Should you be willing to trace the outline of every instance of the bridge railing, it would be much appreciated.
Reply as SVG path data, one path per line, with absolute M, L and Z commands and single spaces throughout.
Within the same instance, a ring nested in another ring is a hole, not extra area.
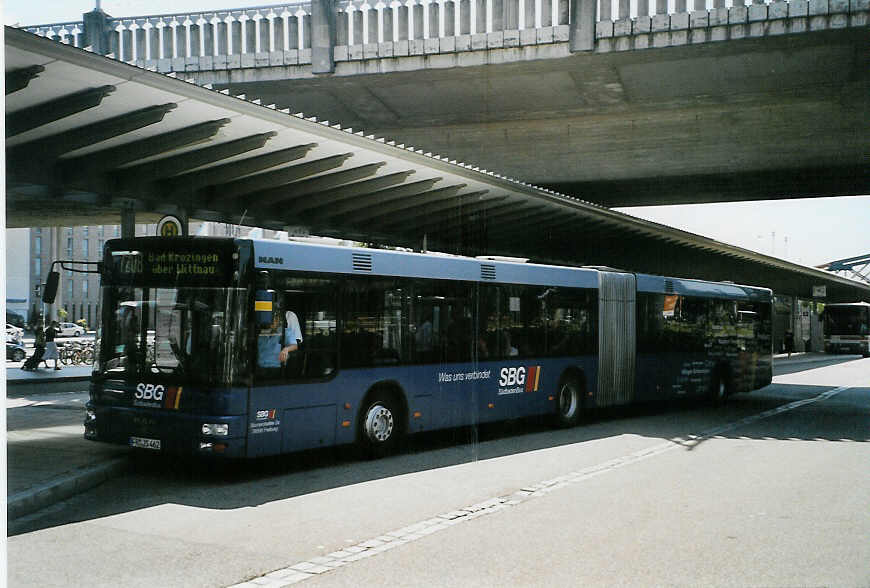
M 32 33 L 55 40 L 62 43 L 69 44 L 81 48 L 83 39 L 82 34 L 84 31 L 83 21 L 70 22 L 25 26 L 21 28 Z
M 310 2 L 260 7 L 147 16 L 112 18 L 108 19 L 110 54 L 117 59 L 125 61 L 150 61 L 208 56 L 213 57 L 310 49 Z M 84 24 L 80 22 L 62 23 L 24 27 L 28 31 L 79 47 L 83 45 Z
M 570 3 L 585 0 L 338 0 L 334 3 L 335 61 L 343 60 L 559 42 L 568 39 L 572 11 Z M 248 8 L 135 17 L 107 18 L 106 23 L 108 38 L 103 51 L 114 58 L 165 71 L 187 71 L 311 63 L 312 31 L 312 5 L 309 1 Z M 591 0 L 596 3 L 595 38 L 600 39 L 664 30 L 689 29 L 697 24 L 710 27 L 717 23 L 747 22 L 800 16 L 867 11 L 868 0 Z M 80 21 L 23 27 L 30 32 L 80 47 L 85 44 L 84 23 Z M 410 41 L 411 52 L 369 49 L 377 45 Z M 503 32 L 501 44 L 480 36 Z M 450 41 L 438 43 L 413 43 L 440 39 Z
M 352 45 L 452 37 L 510 30 L 536 29 L 569 24 L 570 5 L 568 0 L 396 0 L 385 2 L 381 0 L 353 0 L 340 5 L 338 26 L 338 45 Z
M 746 7 L 754 5 L 768 5 L 778 1 L 776 0 L 724 0 L 598 0 L 598 21 L 602 22 L 647 16 L 679 14 L 696 11 L 708 11 L 718 9 L 729 9 L 735 7 Z

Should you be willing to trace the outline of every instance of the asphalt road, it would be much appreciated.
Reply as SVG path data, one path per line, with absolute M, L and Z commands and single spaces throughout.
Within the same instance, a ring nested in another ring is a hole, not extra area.
M 341 450 L 298 455 L 228 468 L 179 461 L 137 460 L 135 472 L 30 517 L 8 541 L 9 586 L 227 586 L 250 580 L 269 587 L 297 581 L 313 586 L 615 586 L 870 586 L 870 359 L 852 359 L 781 375 L 766 389 L 734 398 L 724 407 L 690 404 L 609 412 L 576 429 L 554 431 L 530 422 L 416 437 L 401 454 L 378 461 L 357 461 Z

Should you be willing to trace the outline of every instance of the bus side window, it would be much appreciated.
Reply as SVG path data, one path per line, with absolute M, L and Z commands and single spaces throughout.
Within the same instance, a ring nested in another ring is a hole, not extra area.
M 328 377 L 335 371 L 337 355 L 336 318 L 336 295 L 337 285 L 331 280 L 294 278 L 286 281 L 284 290 L 281 297 L 282 344 L 287 353 L 287 358 L 283 368 L 284 377 L 290 379 L 314 379 Z
M 554 356 L 568 356 L 594 352 L 595 348 L 593 336 L 592 307 L 592 298 L 589 292 L 585 292 L 581 290 L 561 288 L 553 291 L 547 305 L 549 324 L 547 335 L 547 355 Z
M 261 379 L 313 379 L 327 377 L 335 371 L 337 354 L 336 319 L 336 297 L 337 285 L 331 280 L 288 277 L 279 275 L 276 280 L 279 288 L 275 290 L 270 322 L 259 324 L 256 340 L 257 350 L 256 374 Z
M 440 360 L 442 315 L 441 302 L 444 296 L 436 296 L 426 284 L 417 284 L 415 288 L 412 311 L 413 349 L 413 363 L 433 363 Z
M 479 360 L 502 358 L 516 355 L 516 348 L 510 345 L 509 333 L 499 331 L 498 301 L 499 295 L 499 288 L 489 284 L 480 284 L 479 289 L 478 306 L 477 351 Z M 515 353 L 510 353 L 512 348 Z
M 414 284 L 412 308 L 406 311 L 410 315 L 409 340 L 413 341 L 413 353 L 407 353 L 408 361 L 414 363 L 432 363 L 448 361 L 470 361 L 472 357 L 472 341 L 476 339 L 470 303 L 473 299 L 472 285 L 468 283 L 431 280 L 416 280 Z
M 343 367 L 366 367 L 378 365 L 392 365 L 407 362 L 411 346 L 409 320 L 410 291 L 408 283 L 394 280 L 379 280 L 357 279 L 347 283 L 343 303 L 342 360 Z

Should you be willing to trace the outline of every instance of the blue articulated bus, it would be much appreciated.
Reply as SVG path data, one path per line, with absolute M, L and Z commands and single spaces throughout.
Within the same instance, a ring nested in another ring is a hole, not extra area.
M 85 424 L 85 438 L 148 450 L 244 458 L 356 443 L 377 455 L 392 449 L 405 434 L 536 415 L 550 415 L 558 426 L 574 426 L 586 409 L 701 394 L 716 399 L 762 387 L 771 381 L 771 293 L 768 289 L 629 273 L 601 268 L 560 267 L 498 260 L 280 241 L 180 237 L 113 240 L 106 244 L 102 269 L 102 323 Z

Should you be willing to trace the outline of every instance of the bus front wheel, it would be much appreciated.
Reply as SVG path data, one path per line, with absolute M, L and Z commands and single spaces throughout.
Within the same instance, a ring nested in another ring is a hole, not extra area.
M 402 432 L 400 413 L 397 403 L 387 395 L 378 395 L 369 400 L 361 414 L 360 431 L 361 443 L 366 453 L 371 457 L 380 457 L 390 453 L 395 449 Z
M 574 376 L 564 376 L 559 384 L 559 388 L 556 400 L 557 402 L 556 425 L 560 427 L 573 427 L 579 422 L 582 409 L 582 389 L 578 379 Z

